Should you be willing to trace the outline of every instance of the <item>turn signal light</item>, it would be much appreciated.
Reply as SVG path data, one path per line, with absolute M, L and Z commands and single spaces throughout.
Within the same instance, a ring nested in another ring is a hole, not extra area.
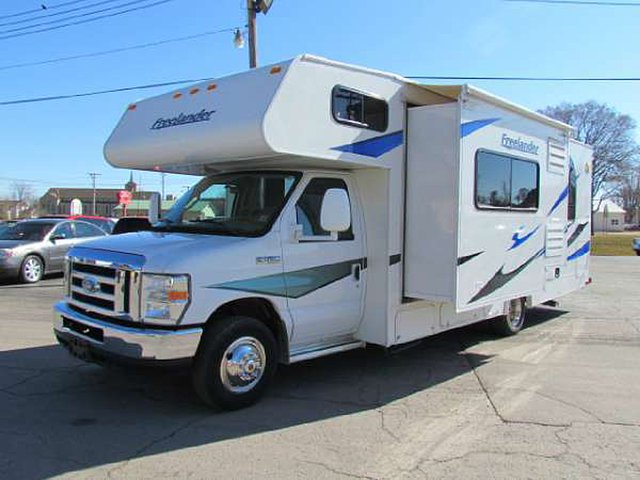
M 179 301 L 187 301 L 188 299 L 188 292 L 186 291 L 170 291 L 167 293 L 167 297 L 170 302 Z

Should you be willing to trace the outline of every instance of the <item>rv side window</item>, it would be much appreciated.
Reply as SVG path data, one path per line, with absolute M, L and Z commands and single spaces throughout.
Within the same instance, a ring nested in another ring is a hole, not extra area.
M 304 236 L 329 236 L 330 232 L 323 230 L 320 224 L 321 204 L 327 190 L 332 189 L 340 189 L 344 190 L 348 193 L 348 188 L 343 180 L 336 178 L 314 178 L 309 183 L 302 194 L 296 205 L 296 212 L 297 224 L 302 226 L 302 232 Z M 338 233 L 338 240 L 354 240 L 352 226 L 348 230 Z
M 354 126 L 382 132 L 386 130 L 388 125 L 388 105 L 386 101 L 340 86 L 336 86 L 333 90 L 332 97 L 332 111 L 334 119 L 338 122 Z
M 571 162 L 570 167 L 569 173 L 568 192 L 568 221 L 574 221 L 576 217 L 576 195 L 577 179 L 573 162 Z
M 532 162 L 513 159 L 511 170 L 511 207 L 521 209 L 537 209 L 538 205 L 538 165 Z
M 476 186 L 475 199 L 477 208 L 527 210 L 534 210 L 538 209 L 539 186 L 538 163 L 519 159 L 506 155 L 481 150 L 476 153 Z

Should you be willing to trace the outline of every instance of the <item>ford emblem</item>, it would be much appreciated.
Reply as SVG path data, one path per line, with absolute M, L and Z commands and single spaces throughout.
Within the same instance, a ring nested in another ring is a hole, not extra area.
M 100 284 L 96 278 L 92 277 L 85 277 L 82 281 L 82 286 L 83 290 L 89 293 L 97 293 L 100 289 Z

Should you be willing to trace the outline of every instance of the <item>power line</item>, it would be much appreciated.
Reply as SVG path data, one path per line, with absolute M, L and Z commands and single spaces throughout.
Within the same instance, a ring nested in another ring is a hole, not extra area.
M 32 98 L 7 101 L 0 102 L 0 106 L 11 105 L 49 101 L 92 96 L 99 95 L 152 88 L 170 86 L 188 83 L 194 83 L 204 81 L 213 80 L 212 76 L 207 78 L 193 79 L 188 79 L 151 84 L 125 87 L 91 92 L 87 92 L 72 94 Z
M 508 2 L 531 3 L 535 3 L 569 5 L 578 5 L 582 6 L 586 5 L 603 6 L 623 6 L 640 7 L 640 3 L 632 2 L 617 2 L 595 1 L 573 0 L 502 0 Z
M 19 32 L 8 35 L 0 36 L 0 40 L 4 40 L 23 36 L 35 34 L 63 28 L 82 24 L 113 17 L 136 11 L 150 8 L 164 4 L 176 0 L 160 0 L 150 4 L 138 6 L 116 12 L 99 16 L 67 23 L 60 25 L 53 26 L 27 32 Z
M 411 76 L 406 76 L 407 79 L 430 80 L 481 80 L 504 81 L 556 81 L 579 82 L 635 82 L 640 81 L 640 77 L 514 77 L 482 76 L 436 76 L 415 75 Z M 177 85 L 188 83 L 194 83 L 213 80 L 213 77 L 207 77 L 196 79 L 188 79 L 143 85 L 131 86 L 105 90 L 62 95 L 30 98 L 5 101 L 0 101 L 0 106 L 4 106 L 22 104 L 69 99 L 138 90 Z
M 116 2 L 121 0 L 101 0 L 99 2 L 81 6 L 66 10 L 58 12 L 42 14 L 39 14 L 34 17 L 18 20 L 13 20 L 9 22 L 0 23 L 0 26 L 6 26 L 38 21 L 41 19 L 51 17 L 58 16 L 73 12 L 78 11 L 97 6 L 104 4 Z M 49 9 L 39 9 L 38 13 L 47 11 Z
M 32 29 L 37 27 L 66 22 L 78 18 L 83 18 L 110 11 L 119 10 L 124 7 L 127 7 L 150 1 L 151 0 L 131 0 L 121 4 L 95 10 L 74 15 L 67 16 L 67 17 L 58 19 L 45 21 L 28 25 L 0 31 L 0 35 L 8 34 Z M 31 21 L 39 21 L 39 19 L 34 19 Z M 124 0 L 117 0 L 122 1 Z
M 153 47 L 166 44 L 181 42 L 222 33 L 235 31 L 238 27 L 233 27 L 186 36 L 173 38 L 152 42 L 113 49 L 89 53 L 63 57 L 59 57 L 42 61 L 30 62 L 0 66 L 0 71 L 41 65 L 59 63 L 78 59 L 94 57 L 133 50 Z
M 49 10 L 59 8 L 66 6 L 81 3 L 89 0 L 73 0 L 71 1 L 63 2 L 58 4 L 50 5 L 38 8 L 18 12 L 11 14 L 1 15 L 0 19 L 10 18 L 20 16 L 26 15 L 43 11 L 44 10 Z
M 414 75 L 412 76 L 406 76 L 403 78 L 412 79 L 449 80 L 481 80 L 504 81 L 555 81 L 578 82 L 633 82 L 640 81 L 640 77 L 529 77 L 507 76 L 436 76 Z

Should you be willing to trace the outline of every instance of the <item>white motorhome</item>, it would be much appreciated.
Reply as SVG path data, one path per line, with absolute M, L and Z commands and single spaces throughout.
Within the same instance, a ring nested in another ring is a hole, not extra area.
M 105 145 L 105 157 L 111 165 L 122 168 L 190 174 L 203 176 L 150 231 L 109 237 L 74 248 L 67 257 L 65 298 L 55 306 L 55 336 L 73 353 L 89 360 L 169 363 L 186 360 L 191 363 L 195 388 L 205 402 L 235 409 L 253 403 L 264 390 L 279 363 L 291 363 L 374 344 L 388 348 L 488 318 L 502 334 L 516 334 L 522 327 L 527 307 L 547 302 L 584 286 L 589 281 L 591 148 L 573 140 L 571 127 L 467 85 L 422 85 L 395 75 L 305 55 L 291 60 L 189 87 L 130 105 Z

